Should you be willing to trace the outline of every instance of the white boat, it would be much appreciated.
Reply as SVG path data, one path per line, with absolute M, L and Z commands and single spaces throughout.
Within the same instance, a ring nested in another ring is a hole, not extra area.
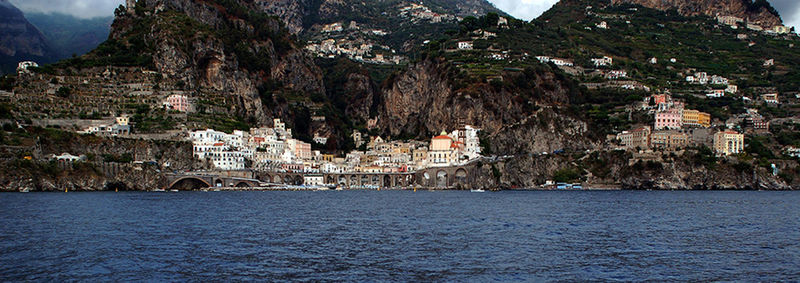
M 469 191 L 473 192 L 477 192 L 482 193 L 486 191 L 482 189 L 473 189 Z
M 172 190 L 169 191 L 171 192 L 178 192 L 180 191 L 176 189 L 172 189 Z

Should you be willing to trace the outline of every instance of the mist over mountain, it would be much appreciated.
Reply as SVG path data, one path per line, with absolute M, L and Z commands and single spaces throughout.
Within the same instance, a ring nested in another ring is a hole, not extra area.
M 38 29 L 27 20 L 22 12 L 6 0 L 0 0 L 0 73 L 8 73 L 13 71 L 16 67 L 17 62 L 26 60 L 47 61 L 52 57 L 52 52 L 45 38 Z
M 74 55 L 82 55 L 90 51 L 95 48 L 107 39 L 113 19 L 111 16 L 86 19 L 78 18 L 71 15 L 59 13 L 46 14 L 40 13 L 27 13 L 25 16 L 30 22 L 40 30 L 47 40 L 57 59 L 61 59 L 68 58 Z

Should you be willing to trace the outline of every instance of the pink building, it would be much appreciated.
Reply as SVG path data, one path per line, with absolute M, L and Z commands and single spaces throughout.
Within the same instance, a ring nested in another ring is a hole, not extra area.
M 654 126 L 655 130 L 672 129 L 681 129 L 682 125 L 683 116 L 680 111 L 670 110 L 672 111 L 657 112 L 655 115 L 655 124 Z
M 164 104 L 166 108 L 170 110 L 174 110 L 182 112 L 188 112 L 190 107 L 189 101 L 187 97 L 183 95 L 172 95 L 167 98 Z

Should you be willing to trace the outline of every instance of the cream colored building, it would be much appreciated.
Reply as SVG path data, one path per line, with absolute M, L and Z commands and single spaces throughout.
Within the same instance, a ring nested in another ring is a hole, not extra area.
M 729 130 L 725 131 L 719 132 L 714 135 L 714 148 L 715 152 L 719 155 L 726 155 L 724 156 L 740 153 L 744 151 L 744 135 L 734 131 Z
M 687 134 L 675 131 L 655 131 L 651 136 L 651 144 L 653 148 L 672 150 L 679 149 L 685 147 L 689 144 L 690 140 L 689 136 Z
M 621 133 L 617 135 L 617 139 L 618 139 L 624 148 L 631 149 L 638 148 L 642 149 L 646 149 L 650 147 L 650 137 L 651 131 L 650 127 L 642 127 L 632 131 L 626 131 Z

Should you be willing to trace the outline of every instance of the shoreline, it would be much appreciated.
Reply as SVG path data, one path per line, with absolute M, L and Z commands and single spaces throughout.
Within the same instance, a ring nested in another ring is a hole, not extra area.
M 196 190 L 165 190 L 161 189 L 147 190 L 125 190 L 121 191 L 103 190 L 70 190 L 64 191 L 56 190 L 44 191 L 2 190 L 0 193 L 64 193 L 69 192 L 73 193 L 92 192 L 143 192 L 164 193 L 187 192 L 290 192 L 313 191 L 410 191 L 414 192 L 435 191 L 457 191 L 470 192 L 471 190 L 465 189 L 443 188 L 383 188 L 379 189 L 373 188 L 353 188 L 339 189 L 316 187 L 300 187 L 293 186 L 289 187 L 215 187 Z M 619 187 L 611 187 L 607 186 L 599 187 L 594 187 L 590 186 L 582 189 L 529 188 L 500 189 L 492 190 L 485 190 L 485 192 L 501 192 L 505 191 L 512 192 L 589 192 L 612 191 L 658 191 L 662 192 L 669 191 L 675 192 L 680 191 L 773 191 L 800 191 L 800 189 L 795 188 L 787 190 L 775 189 L 748 189 L 750 188 L 736 189 L 727 188 L 719 189 L 658 189 L 654 188 L 650 189 L 626 189 Z

